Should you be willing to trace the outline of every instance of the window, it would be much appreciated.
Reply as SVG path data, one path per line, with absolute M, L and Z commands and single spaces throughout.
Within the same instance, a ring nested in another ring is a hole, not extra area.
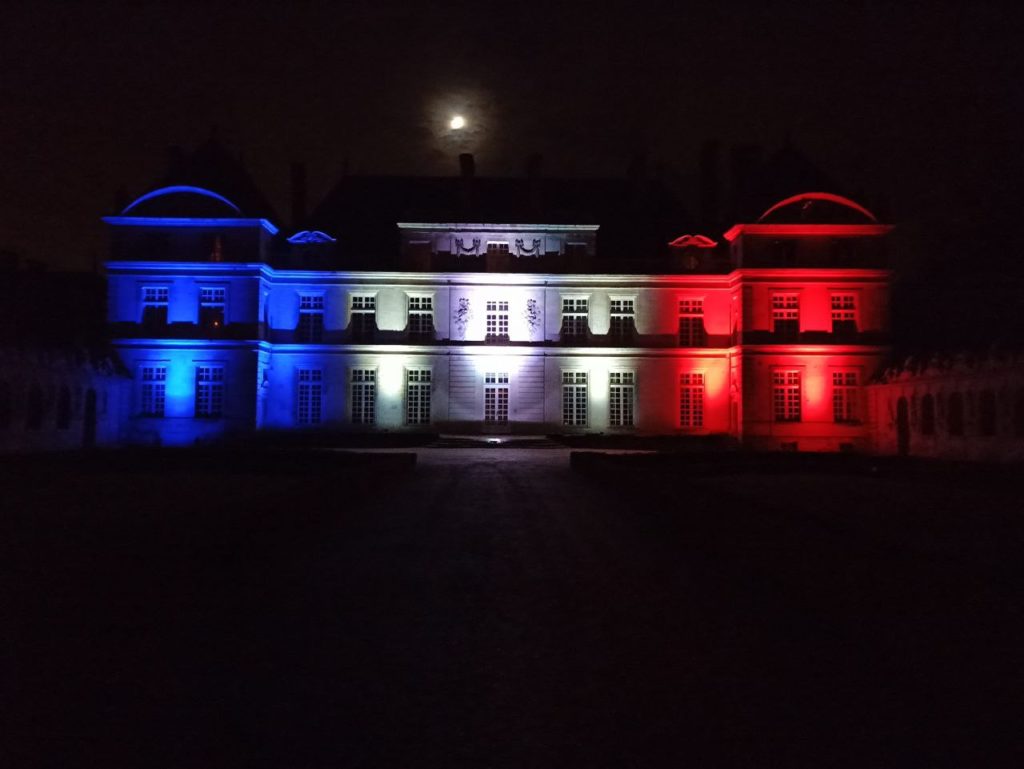
M 771 307 L 772 313 L 772 332 L 781 339 L 794 341 L 798 339 L 800 330 L 799 311 L 799 297 L 795 294 L 773 294 Z
M 634 415 L 635 374 L 631 372 L 611 372 L 609 388 L 609 425 L 615 427 L 633 427 Z
M 509 377 L 508 373 L 485 373 L 484 384 L 484 422 L 492 424 L 504 424 L 508 422 L 509 410 Z
M 610 299 L 610 324 L 609 333 L 612 338 L 618 340 L 629 340 L 635 335 L 635 299 Z
M 562 373 L 562 410 L 564 426 L 587 426 L 587 407 L 588 401 L 587 372 L 571 372 L 567 371 Z
M 930 393 L 923 396 L 921 403 L 921 416 L 920 427 L 922 435 L 926 435 L 930 436 L 935 434 L 935 402 L 934 398 Z
M 376 379 L 376 369 L 353 369 L 351 373 L 351 418 L 353 424 L 370 425 L 375 424 Z
M 701 428 L 703 424 L 704 402 L 704 374 L 691 372 L 680 374 L 680 428 Z
M 842 372 L 834 371 L 832 375 L 832 393 L 833 415 L 834 421 L 838 423 L 858 421 L 859 417 L 857 406 L 858 392 L 857 372 Z
M 195 413 L 196 417 L 205 418 L 219 418 L 223 416 L 224 400 L 224 368 L 220 366 L 199 366 L 196 370 Z
M 694 299 L 679 299 L 679 345 L 685 347 L 702 347 L 706 345 L 706 334 L 704 324 L 703 299 L 698 298 Z
M 433 336 L 434 330 L 432 296 L 410 296 L 408 300 L 408 331 L 411 336 L 420 337 Z
M 494 255 L 509 254 L 510 250 L 508 242 L 504 242 L 488 241 L 486 250 L 488 255 Z
M 430 424 L 431 410 L 431 369 L 406 369 L 406 423 L 412 425 L 423 425 Z
M 563 339 L 581 339 L 585 337 L 588 330 L 588 298 L 562 298 L 562 322 L 561 335 Z
M 140 368 L 141 398 L 140 411 L 143 416 L 154 417 L 163 417 L 165 413 L 167 368 L 163 366 L 144 366 Z
M 375 314 L 375 295 L 354 295 L 351 299 L 351 313 L 350 328 L 354 337 L 361 338 L 372 336 L 376 329 Z
M 142 292 L 142 324 L 149 328 L 158 328 L 166 326 L 168 318 L 169 287 L 143 287 Z
M 309 343 L 320 343 L 323 337 L 324 321 L 324 295 L 300 295 L 298 335 L 298 341 Z
M 857 333 L 856 302 L 856 294 L 831 294 L 831 311 L 832 333 L 836 335 L 850 335 Z
M 509 340 L 509 303 L 505 301 L 486 301 L 486 340 L 493 341 Z
M 323 371 L 318 369 L 299 369 L 298 374 L 297 407 L 297 422 L 301 425 L 313 425 L 318 424 L 322 421 L 323 381 Z
M 773 389 L 773 414 L 775 422 L 799 422 L 801 418 L 801 373 L 796 371 L 774 371 L 772 375 Z
M 226 288 L 200 288 L 199 324 L 202 328 L 210 330 L 223 327 L 225 320 Z

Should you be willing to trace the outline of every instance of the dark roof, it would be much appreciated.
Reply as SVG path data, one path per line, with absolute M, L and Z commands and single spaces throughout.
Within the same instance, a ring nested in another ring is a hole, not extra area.
M 396 222 L 526 224 L 598 224 L 599 253 L 604 256 L 625 256 L 663 251 L 669 241 L 691 228 L 690 220 L 675 194 L 662 181 L 599 178 L 593 179 L 445 177 L 345 176 L 309 217 L 309 228 L 324 231 L 337 238 L 341 254 L 377 254 L 385 256 L 395 252 L 397 243 Z
M 212 191 L 229 200 L 239 210 L 228 213 L 226 208 L 211 199 L 203 200 L 201 196 L 189 195 L 164 196 L 140 205 L 137 215 L 182 216 L 221 216 L 230 215 L 248 218 L 264 218 L 274 222 L 279 221 L 270 203 L 257 186 L 240 160 L 234 157 L 215 136 L 211 138 L 191 152 L 185 152 L 178 148 L 170 148 L 166 174 L 147 192 L 174 186 L 190 186 Z M 148 210 L 154 206 L 158 207 L 158 213 Z

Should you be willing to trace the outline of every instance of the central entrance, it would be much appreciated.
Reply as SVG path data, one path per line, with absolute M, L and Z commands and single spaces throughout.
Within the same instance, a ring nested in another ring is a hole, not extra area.
M 486 372 L 484 379 L 484 432 L 503 432 L 508 428 L 509 409 L 509 376 L 507 372 Z

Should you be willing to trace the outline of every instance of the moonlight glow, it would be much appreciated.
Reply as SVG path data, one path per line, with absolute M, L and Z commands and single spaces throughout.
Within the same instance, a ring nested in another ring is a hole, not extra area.
M 465 127 L 466 122 L 463 116 L 459 115 L 454 115 L 451 119 L 449 123 L 449 127 L 454 130 L 459 130 Z

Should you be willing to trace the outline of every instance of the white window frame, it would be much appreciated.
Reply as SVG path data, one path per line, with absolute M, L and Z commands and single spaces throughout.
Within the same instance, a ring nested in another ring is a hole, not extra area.
M 560 334 L 563 340 L 573 340 L 584 339 L 589 331 L 590 295 L 561 295 L 561 319 Z
M 830 295 L 830 310 L 831 326 L 834 334 L 837 322 L 841 323 L 845 322 L 852 323 L 854 329 L 859 329 L 859 298 L 856 292 L 848 291 L 832 291 Z
M 688 371 L 680 373 L 679 380 L 679 424 L 681 429 L 688 430 L 699 430 L 704 428 L 705 404 L 705 371 Z
M 407 294 L 407 332 L 414 336 L 424 337 L 435 334 L 434 313 L 434 294 Z
M 795 321 L 796 328 L 792 335 L 798 336 L 800 332 L 800 296 L 799 292 L 779 290 L 772 292 L 770 301 L 771 311 L 771 333 L 776 334 L 781 332 L 779 323 L 787 323 Z
M 225 395 L 225 366 L 221 363 L 198 363 L 196 367 L 195 384 L 195 414 L 196 418 L 217 419 L 224 417 Z
M 774 423 L 798 423 L 802 421 L 803 371 L 799 369 L 781 368 L 771 369 L 772 415 Z
M 141 292 L 139 322 L 144 323 L 146 319 L 146 310 L 151 307 L 164 310 L 164 322 L 168 322 L 170 289 L 169 285 L 146 285 L 141 287 Z
M 139 390 L 139 412 L 141 416 L 151 418 L 163 418 L 166 414 L 166 384 L 168 373 L 168 365 L 163 362 L 146 362 L 139 364 L 138 370 Z
M 325 294 L 321 293 L 299 293 L 299 320 L 297 328 L 298 341 L 302 343 L 316 344 L 322 342 L 324 330 L 325 308 Z
M 377 422 L 377 368 L 372 366 L 361 367 L 357 366 L 349 369 L 350 419 L 352 424 L 357 425 L 374 426 Z
M 562 425 L 566 427 L 587 427 L 589 414 L 589 373 L 578 369 L 567 369 L 562 371 L 561 380 Z
M 366 335 L 371 334 L 376 330 L 377 292 L 351 292 L 349 299 L 349 327 L 352 332 L 358 335 Z M 359 319 L 357 324 L 357 315 Z
M 499 425 L 506 425 L 509 421 L 509 414 L 510 388 L 508 372 L 494 372 L 484 373 L 484 424 Z
M 323 419 L 323 370 L 318 368 L 301 368 L 296 370 L 296 423 L 300 425 L 316 425 L 321 423 Z
M 707 338 L 704 316 L 704 296 L 685 296 L 678 299 L 678 336 L 679 346 L 686 347 L 705 347 Z
M 485 340 L 490 341 L 507 341 L 509 337 L 509 302 L 505 300 L 495 300 L 485 301 Z
M 609 314 L 609 336 L 614 339 L 627 340 L 636 332 L 636 296 L 611 296 Z
M 221 324 L 214 326 L 219 328 L 227 324 L 227 286 L 206 285 L 199 287 L 199 314 L 198 319 L 201 324 L 203 308 L 220 308 L 221 314 Z
M 631 370 L 614 370 L 609 373 L 609 426 L 622 428 L 633 427 L 635 423 L 636 383 L 636 373 Z
M 428 367 L 407 367 L 405 371 L 406 397 L 405 405 L 406 418 L 404 422 L 408 425 L 431 425 L 432 385 L 432 369 Z
M 833 421 L 837 423 L 857 423 L 861 421 L 859 397 L 860 393 L 860 372 L 855 369 L 835 369 L 831 370 L 832 403 Z

